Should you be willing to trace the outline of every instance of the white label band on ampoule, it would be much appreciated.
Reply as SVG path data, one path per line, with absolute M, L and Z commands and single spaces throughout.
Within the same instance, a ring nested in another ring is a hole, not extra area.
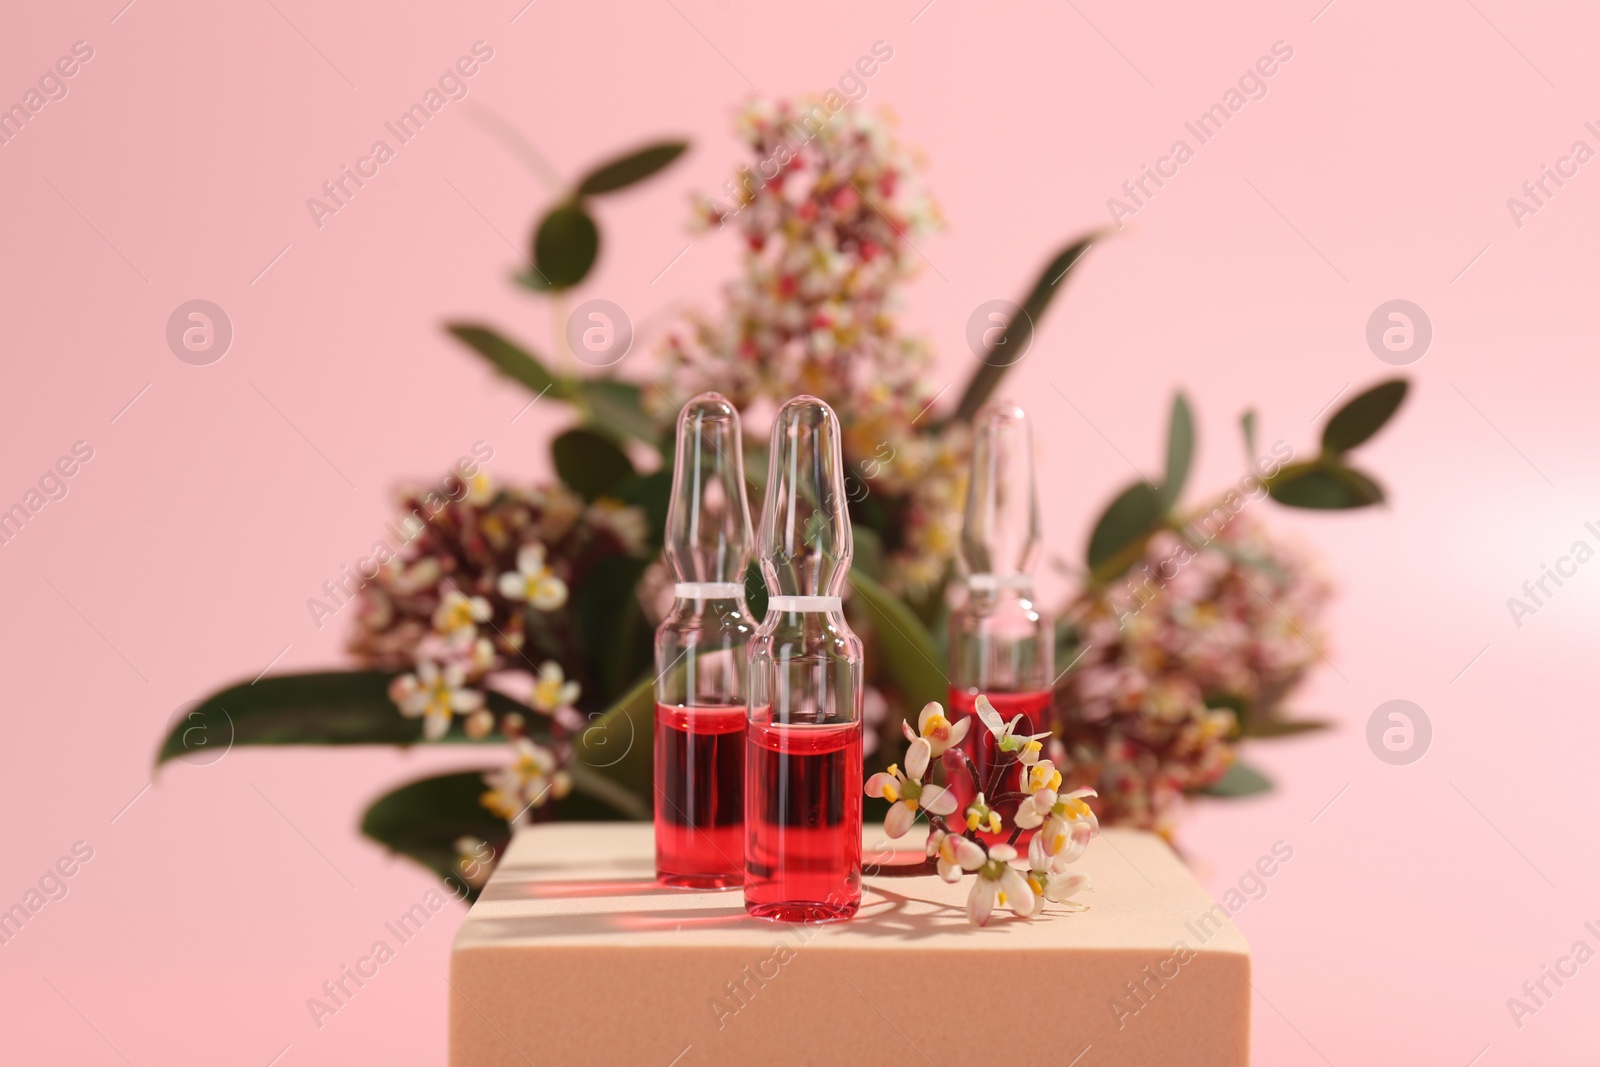
M 674 594 L 676 598 L 701 600 L 710 599 L 734 599 L 742 596 L 744 592 L 744 584 L 735 582 L 680 582 L 674 584 Z
M 973 573 L 966 578 L 969 588 L 988 591 L 1006 588 L 1011 588 L 1027 590 L 1032 588 L 1032 576 L 1024 574 L 997 575 L 990 573 Z
M 797 612 L 836 612 L 842 610 L 842 599 L 838 596 L 803 596 L 782 595 L 768 597 L 768 611 Z

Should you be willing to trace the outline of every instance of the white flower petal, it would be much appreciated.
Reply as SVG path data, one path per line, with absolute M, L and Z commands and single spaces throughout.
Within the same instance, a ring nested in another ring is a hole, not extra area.
M 905 761 L 905 769 L 908 779 L 920 782 L 926 773 L 931 757 L 931 745 L 927 739 L 919 737 L 909 745 Z
M 971 839 L 960 835 L 954 835 L 947 839 L 947 844 L 957 864 L 964 870 L 974 871 L 985 862 L 987 857 L 982 847 Z
M 1007 898 L 1007 905 L 1015 914 L 1026 917 L 1035 912 L 1035 895 L 1030 884 L 1022 871 L 1008 867 L 1002 875 L 999 883 Z
M 427 740 L 436 741 L 440 739 L 447 733 L 452 717 L 448 710 L 441 712 L 430 708 L 424 720 L 424 735 Z
M 528 584 L 524 576 L 518 572 L 507 572 L 501 574 L 497 581 L 497 588 L 501 595 L 512 600 L 525 600 L 528 593 Z
M 884 796 L 884 790 L 886 786 L 897 786 L 897 780 L 894 775 L 884 772 L 877 772 L 870 776 L 865 783 L 865 790 L 866 794 L 875 798 L 880 798 Z
M 936 701 L 929 701 L 920 711 L 917 723 L 917 732 L 921 733 L 926 730 L 929 719 L 936 715 L 942 716 L 944 711 L 942 705 Z
M 537 609 L 543 611 L 553 611 L 565 604 L 568 598 L 568 587 L 563 580 L 552 575 L 548 575 L 534 583 L 530 604 Z
M 954 793 L 937 784 L 925 784 L 919 801 L 921 807 L 934 815 L 945 816 L 954 814 L 960 804 Z
M 952 725 L 949 744 L 954 747 L 964 740 L 970 728 L 972 720 L 968 717 L 962 717 Z
M 970 923 L 980 926 L 985 926 L 992 912 L 999 887 L 998 883 L 986 878 L 980 877 L 975 880 L 967 902 L 967 916 Z
M 537 542 L 532 542 L 522 546 L 518 553 L 517 562 L 518 570 L 525 576 L 537 576 L 543 571 L 546 552 L 545 547 Z
M 1042 836 L 1035 835 L 1029 845 L 1028 859 L 1030 868 L 1034 870 L 1046 870 L 1050 868 L 1052 859 L 1045 847 Z
M 901 837 L 910 830 L 916 816 L 916 808 L 910 804 L 902 801 L 893 804 L 884 822 L 884 828 L 886 835 L 892 839 Z
M 987 697 L 979 694 L 975 702 L 975 713 L 979 719 L 994 736 L 999 737 L 1003 734 L 1005 728 L 1002 720 Z

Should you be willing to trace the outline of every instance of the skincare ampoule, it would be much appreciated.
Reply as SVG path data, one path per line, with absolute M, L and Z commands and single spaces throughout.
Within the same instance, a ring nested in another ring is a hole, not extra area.
M 799 396 L 781 406 L 772 429 L 769 470 L 757 550 L 769 591 L 768 611 L 749 647 L 750 683 L 746 778 L 745 903 L 752 916 L 792 922 L 826 922 L 847 919 L 857 912 L 861 896 L 862 800 L 863 793 L 862 646 L 845 622 L 840 599 L 851 566 L 852 536 L 845 493 L 839 423 L 830 406 L 813 396 Z
M 744 483 L 740 422 L 737 410 L 722 395 L 707 391 L 687 403 L 679 414 L 673 483 L 665 534 L 665 560 L 674 580 L 674 604 L 656 633 L 655 797 L 654 812 L 657 880 L 671 886 L 710 888 L 738 885 L 743 882 L 747 645 L 756 628 L 745 602 L 744 580 L 753 540 Z
M 976 785 L 958 753 L 946 752 L 947 777 L 964 809 L 979 790 L 1009 824 L 1020 800 L 1020 776 L 1015 768 L 1001 778 L 995 777 L 995 738 L 975 715 L 975 699 L 984 694 L 1006 724 L 1021 714 L 1013 733 L 1026 735 L 1048 730 L 1054 677 L 1054 632 L 1052 620 L 1038 609 L 1033 599 L 1032 571 L 1041 548 L 1031 428 L 1024 410 L 1014 404 L 999 401 L 983 408 L 975 418 L 971 469 L 960 552 L 965 572 L 966 599 L 952 612 L 949 630 L 949 698 L 952 714 L 974 717 L 961 746 L 977 766 Z

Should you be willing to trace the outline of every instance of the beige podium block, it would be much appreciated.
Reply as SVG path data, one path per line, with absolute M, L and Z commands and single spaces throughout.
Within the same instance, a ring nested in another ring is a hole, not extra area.
M 746 916 L 740 890 L 696 891 L 658 887 L 653 878 L 653 828 L 642 822 L 537 826 L 518 833 L 455 938 L 451 964 L 450 1053 L 453 1067 L 785 1065 L 956 1065 L 1032 1061 L 1062 1067 L 1129 1065 L 1232 1067 L 1248 1063 L 1250 968 L 1246 941 L 1163 841 L 1148 833 L 1114 829 L 1093 841 L 1079 865 L 1094 879 L 1082 913 L 1049 904 L 1044 916 L 1022 921 L 999 909 L 985 930 L 969 926 L 963 909 L 972 878 L 950 885 L 935 877 L 873 877 L 872 864 L 919 859 L 922 827 L 895 844 L 870 825 L 865 836 L 866 887 L 861 911 L 853 921 L 822 926 L 771 923 Z

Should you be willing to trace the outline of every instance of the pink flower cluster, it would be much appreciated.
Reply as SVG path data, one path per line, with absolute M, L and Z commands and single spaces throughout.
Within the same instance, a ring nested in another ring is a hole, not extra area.
M 900 543 L 888 546 L 892 585 L 922 589 L 938 584 L 955 549 L 964 484 L 965 442 L 959 432 L 934 433 L 925 414 L 939 392 L 926 341 L 898 334 L 893 311 L 894 292 L 920 265 L 913 239 L 938 225 L 937 211 L 915 182 L 917 162 L 879 119 L 850 106 L 833 112 L 818 98 L 791 102 L 754 101 L 742 111 L 737 127 L 757 158 L 724 186 L 724 199 L 703 201 L 696 209 L 699 223 L 712 228 L 735 227 L 744 240 L 743 272 L 726 290 L 726 310 L 721 316 L 691 315 L 664 343 L 675 402 L 713 386 L 742 408 L 807 392 L 829 401 L 839 414 L 845 434 L 845 457 L 852 474 L 852 497 L 883 492 L 903 515 Z
M 1203 543 L 1182 541 L 1176 532 L 1153 537 L 1143 560 L 1119 586 L 1083 597 L 1068 612 L 1083 654 L 1057 690 L 1060 756 L 1072 782 L 1099 788 L 1108 822 L 1170 831 L 1181 796 L 1216 782 L 1234 761 L 1234 741 L 1242 724 L 1270 720 L 1279 699 L 1322 653 L 1324 640 L 1319 621 L 1331 591 L 1329 584 L 1301 550 L 1272 538 L 1252 517 L 1240 515 Z

